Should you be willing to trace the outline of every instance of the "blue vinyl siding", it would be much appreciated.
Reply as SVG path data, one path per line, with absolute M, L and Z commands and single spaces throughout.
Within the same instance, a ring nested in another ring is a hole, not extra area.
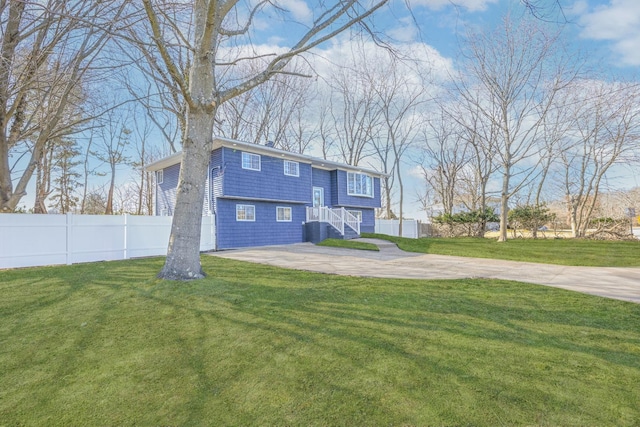
M 217 229 L 218 249 L 227 249 L 243 247 L 298 243 L 303 242 L 303 228 L 302 224 L 305 220 L 305 206 L 297 204 L 286 204 L 275 202 L 266 202 L 228 199 L 217 200 L 217 221 L 219 225 Z M 236 221 L 236 204 L 246 204 L 255 206 L 255 221 Z M 276 222 L 276 207 L 292 207 L 292 222 Z
M 173 215 L 175 205 L 177 185 L 179 177 L 180 165 L 176 164 L 163 169 L 163 182 L 158 185 L 158 189 L 156 201 L 156 215 L 162 215 L 163 209 L 169 216 Z
M 362 213 L 362 221 L 360 227 L 361 233 L 371 233 L 375 232 L 375 213 L 374 209 L 359 209 Z
M 320 169 L 312 168 L 312 187 L 320 187 L 324 189 L 324 202 L 326 206 L 332 206 L 332 184 L 331 186 L 332 179 L 331 175 L 334 172 Z M 309 188 L 310 194 L 311 194 L 313 188 Z M 311 204 L 308 205 L 311 206 Z
M 344 207 L 349 210 L 358 210 L 362 212 L 361 232 L 373 232 L 375 228 L 375 217 L 374 208 L 380 207 L 380 179 L 373 177 L 374 197 L 351 196 L 347 195 L 347 172 L 343 170 L 326 170 L 312 167 L 309 163 L 299 162 L 299 176 L 287 176 L 284 172 L 284 158 L 260 154 L 261 171 L 242 169 L 242 150 L 222 146 L 211 152 L 208 180 L 208 198 L 216 220 L 217 249 L 298 243 L 304 240 L 305 207 L 312 204 L 312 187 L 324 188 L 324 204 L 332 208 Z M 157 184 L 156 215 L 160 215 L 163 209 L 169 215 L 173 215 L 180 167 L 179 163 L 163 169 L 164 180 L 162 184 Z M 236 204 L 255 205 L 255 221 L 236 221 Z M 291 207 L 291 221 L 277 221 L 277 207 Z
M 284 175 L 284 159 L 265 155 L 261 155 L 261 171 L 242 169 L 242 151 L 223 147 L 224 183 L 223 192 L 226 197 L 253 198 L 281 201 L 290 201 L 302 203 L 308 203 L 311 199 L 311 164 L 299 163 L 299 177 Z
M 331 190 L 330 192 L 331 196 L 330 201 L 331 199 L 331 206 L 338 206 L 339 202 L 338 193 L 339 195 L 338 187 L 339 183 L 338 182 L 338 170 L 333 170 L 335 171 L 331 171 Z

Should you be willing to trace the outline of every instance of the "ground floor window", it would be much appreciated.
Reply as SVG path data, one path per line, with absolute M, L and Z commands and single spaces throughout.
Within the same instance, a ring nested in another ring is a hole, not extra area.
M 255 206 L 242 204 L 236 204 L 236 221 L 255 221 Z
M 362 222 L 362 211 L 352 210 L 348 210 L 349 213 L 357 218 L 359 222 Z
M 277 214 L 275 219 L 279 222 L 291 222 L 292 220 L 292 208 L 290 207 L 277 207 L 276 210 Z

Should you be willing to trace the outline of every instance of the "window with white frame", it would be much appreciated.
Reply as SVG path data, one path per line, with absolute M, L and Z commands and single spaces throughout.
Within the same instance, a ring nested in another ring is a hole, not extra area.
M 260 155 L 255 154 L 251 153 L 242 152 L 242 168 L 245 169 L 259 171 L 261 170 L 261 159 Z
M 370 176 L 365 174 L 359 173 L 347 172 L 347 193 L 350 195 L 370 197 L 373 197 L 373 178 Z
M 236 204 L 236 221 L 255 221 L 255 206 L 242 204 Z
M 352 210 L 348 210 L 348 212 L 352 215 L 357 218 L 358 222 L 362 222 L 362 211 Z
M 277 222 L 291 222 L 292 220 L 292 208 L 290 207 L 277 207 L 276 210 L 276 214 L 277 212 L 276 218 Z
M 158 185 L 163 183 L 163 170 L 158 170 L 157 173 L 157 177 L 156 177 Z
M 284 163 L 284 174 L 288 176 L 293 176 L 298 177 L 299 175 L 299 163 L 297 162 L 285 160 Z

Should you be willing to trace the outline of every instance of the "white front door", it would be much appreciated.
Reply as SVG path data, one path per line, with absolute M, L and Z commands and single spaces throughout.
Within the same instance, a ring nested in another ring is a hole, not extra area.
M 313 187 L 313 194 L 312 199 L 313 203 L 313 207 L 319 207 L 324 206 L 324 188 L 320 187 Z

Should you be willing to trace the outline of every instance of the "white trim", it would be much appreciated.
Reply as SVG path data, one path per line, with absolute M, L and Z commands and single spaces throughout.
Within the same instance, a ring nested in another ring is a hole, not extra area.
M 286 176 L 299 177 L 299 162 L 290 160 L 284 160 L 283 163 L 284 171 L 284 175 Z M 295 175 L 294 173 L 290 173 L 291 171 L 287 169 L 287 164 L 291 165 L 295 165 Z
M 159 169 L 161 170 L 156 171 L 156 180 L 157 184 L 163 184 L 163 174 L 164 170 L 163 169 Z
M 254 197 L 247 197 L 232 195 L 224 195 L 217 197 L 218 199 L 233 200 L 245 201 L 260 202 L 272 202 L 277 203 L 296 204 L 300 204 L 302 205 L 307 204 L 311 204 L 312 202 L 311 200 L 305 201 L 297 200 L 275 199 L 264 198 Z
M 276 209 L 276 222 L 292 222 L 292 209 L 291 207 L 277 206 Z M 284 219 L 279 219 L 279 210 L 282 210 L 280 209 L 285 210 L 282 212 L 286 212 L 287 209 L 289 213 L 289 219 L 287 219 L 286 218 L 286 214 L 282 216 L 286 219 Z
M 323 206 L 325 205 L 324 191 L 324 187 L 320 187 L 314 186 L 312 188 L 312 203 L 313 207 Z M 321 191 L 321 197 L 320 204 L 317 206 L 315 204 L 315 197 L 314 197 L 316 189 L 322 190 Z
M 258 154 L 243 151 L 241 157 L 241 167 L 246 170 L 261 171 L 261 156 Z M 250 159 L 249 163 L 246 168 L 245 166 L 245 155 Z M 256 157 L 257 159 L 257 168 L 255 168 L 253 164 Z
M 236 221 L 245 222 L 255 222 L 256 214 L 255 209 L 255 205 L 240 204 L 236 204 Z M 251 218 L 247 218 L 248 216 L 247 208 L 251 208 L 253 212 L 253 217 Z M 240 209 L 243 209 L 245 218 L 243 219 L 238 216 Z

